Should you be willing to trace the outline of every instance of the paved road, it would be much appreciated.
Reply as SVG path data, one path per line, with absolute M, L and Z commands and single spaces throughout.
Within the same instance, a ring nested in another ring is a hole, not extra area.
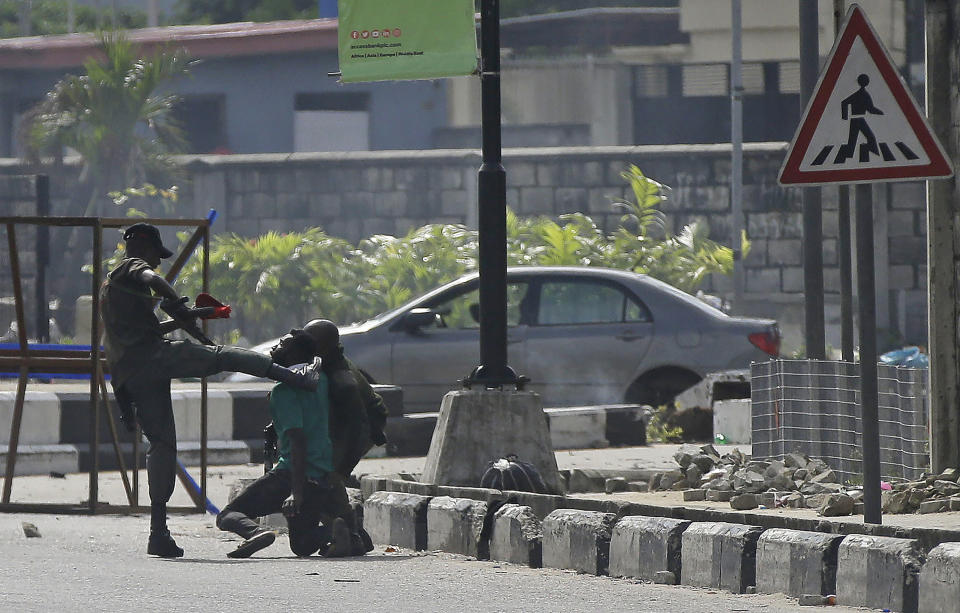
M 742 595 L 676 586 L 662 586 L 547 569 L 533 569 L 496 562 L 482 562 L 456 555 L 377 550 L 366 557 L 342 560 L 298 559 L 290 555 L 286 537 L 250 560 L 229 560 L 224 554 L 236 545 L 232 538 L 214 528 L 212 517 L 175 517 L 170 528 L 188 556 L 180 560 L 162 560 L 145 556 L 146 518 L 100 516 L 0 515 L 0 581 L 3 611 L 33 612 L 70 611 L 192 611 L 263 612 L 292 611 L 376 611 L 380 613 L 479 611 L 567 612 L 618 611 L 657 613 L 796 612 L 798 604 L 785 596 Z M 21 532 L 20 521 L 36 523 L 43 537 L 27 539 Z M 858 609 L 835 606 L 830 613 L 850 613 Z

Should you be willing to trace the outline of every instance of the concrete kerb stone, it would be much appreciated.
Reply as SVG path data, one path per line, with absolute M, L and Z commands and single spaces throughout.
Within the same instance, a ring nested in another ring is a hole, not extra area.
M 611 532 L 616 519 L 616 514 L 593 511 L 584 511 L 569 509 L 559 509 L 547 515 L 542 524 L 543 536 L 542 545 L 543 567 L 570 569 L 594 575 L 605 575 L 608 571 Z
M 489 545 L 489 556 L 491 560 L 503 561 L 539 569 L 542 565 L 542 524 L 530 507 L 516 504 L 505 504 L 494 514 Z
M 549 494 L 541 494 L 528 492 L 504 490 L 502 493 L 506 503 L 522 505 L 529 507 L 537 518 L 542 521 L 548 515 L 555 510 L 560 508 L 564 508 L 566 504 L 566 497 Z
M 930 551 L 920 573 L 919 586 L 919 600 L 918 609 L 919 613 L 940 613 L 958 607 L 960 602 L 960 543 L 942 543 Z
M 756 557 L 756 586 L 759 593 L 783 593 L 796 598 L 804 594 L 830 595 L 835 593 L 838 549 L 844 537 L 840 535 L 782 529 L 771 529 L 765 531 L 759 538 Z
M 681 583 L 689 586 L 723 589 L 736 593 L 744 593 L 748 587 L 755 585 L 756 562 L 756 547 L 763 528 L 752 526 L 719 522 L 693 522 L 682 534 L 682 554 Z
M 850 535 L 845 538 L 839 547 L 837 575 L 837 603 L 848 606 L 858 606 L 910 613 L 916 613 L 918 604 L 918 586 L 922 555 L 918 542 L 911 539 L 861 535 Z
M 672 572 L 675 578 L 681 576 L 681 541 L 683 532 L 689 527 L 691 521 L 657 517 L 627 516 L 619 520 L 613 528 L 610 544 L 609 575 L 615 577 L 631 577 L 654 582 L 659 571 L 667 571 Z
M 438 496 L 430 500 L 427 509 L 427 548 L 432 551 L 441 551 L 465 555 L 482 559 L 487 558 L 480 552 L 486 553 L 486 546 L 481 546 L 481 538 L 488 507 L 487 502 L 465 498 L 455 498 L 447 496 Z
M 407 493 L 378 491 L 366 498 L 364 502 L 364 526 L 374 543 L 393 545 L 420 551 L 427 549 L 427 513 L 430 497 Z

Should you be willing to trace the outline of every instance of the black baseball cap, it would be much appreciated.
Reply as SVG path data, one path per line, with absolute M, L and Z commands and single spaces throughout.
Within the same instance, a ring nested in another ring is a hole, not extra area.
M 161 237 L 158 228 L 150 224 L 141 222 L 132 225 L 127 228 L 123 235 L 124 240 L 139 239 L 151 242 L 158 248 L 160 257 L 164 259 L 172 256 L 173 252 L 163 246 Z

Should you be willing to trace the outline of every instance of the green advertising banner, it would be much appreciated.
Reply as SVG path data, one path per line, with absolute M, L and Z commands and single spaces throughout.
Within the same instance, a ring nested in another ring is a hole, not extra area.
M 473 74 L 478 68 L 477 40 L 473 0 L 339 0 L 338 45 L 341 82 L 354 82 L 392 80 L 429 79 Z

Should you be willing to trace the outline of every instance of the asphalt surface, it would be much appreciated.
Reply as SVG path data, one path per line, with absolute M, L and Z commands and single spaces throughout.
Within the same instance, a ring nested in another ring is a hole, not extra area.
M 13 612 L 90 611 L 140 612 L 149 611 L 217 611 L 262 613 L 280 611 L 376 611 L 380 613 L 478 611 L 568 612 L 617 611 L 660 613 L 715 612 L 784 613 L 798 611 L 796 601 L 781 595 L 738 595 L 712 590 L 656 585 L 550 569 L 536 569 L 448 554 L 386 551 L 382 545 L 365 557 L 334 560 L 293 558 L 284 535 L 271 547 L 244 561 L 224 557 L 240 540 L 216 529 L 211 516 L 173 517 L 170 529 L 187 554 L 180 560 L 164 560 L 144 555 L 148 521 L 145 517 L 22 515 L 0 515 L 0 610 Z M 35 523 L 42 537 L 25 538 L 20 522 Z M 846 613 L 859 609 L 832 607 L 831 612 Z

